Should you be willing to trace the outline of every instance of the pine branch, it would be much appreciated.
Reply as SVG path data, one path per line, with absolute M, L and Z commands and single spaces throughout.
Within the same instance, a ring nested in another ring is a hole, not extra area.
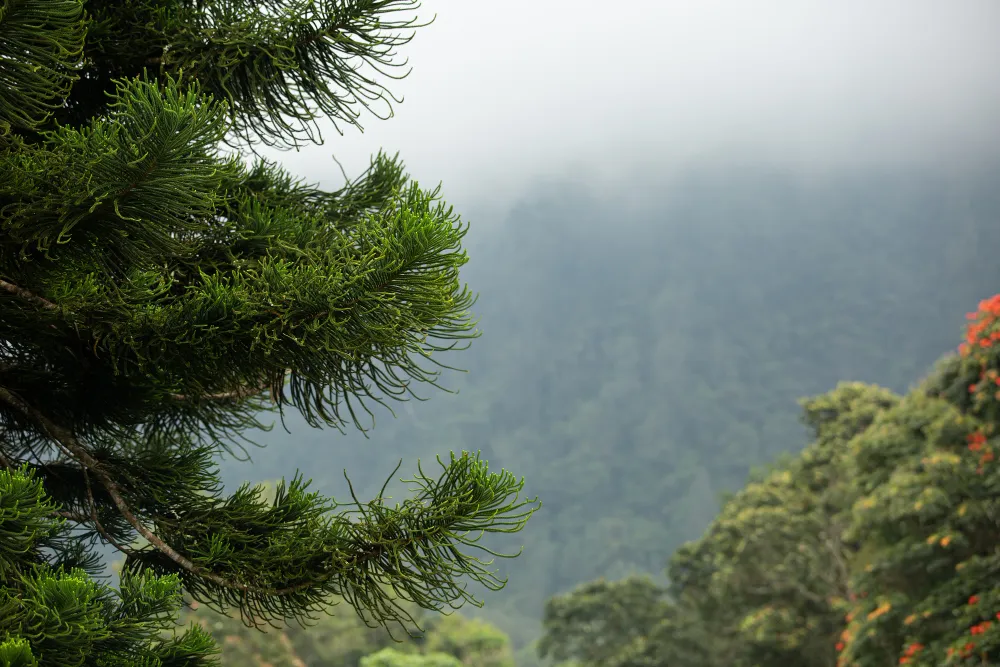
M 302 134 L 315 143 L 323 143 L 315 122 L 317 108 L 332 121 L 337 132 L 342 133 L 338 121 L 361 128 L 359 107 L 384 120 L 393 114 L 392 102 L 401 103 L 377 78 L 402 79 L 409 73 L 394 74 L 388 69 L 405 67 L 407 62 L 395 62 L 396 48 L 408 44 L 414 37 L 401 31 L 425 27 L 431 23 L 418 23 L 416 18 L 396 21 L 389 16 L 419 8 L 418 0 L 319 0 L 308 15 L 294 16 L 283 11 L 277 16 L 268 16 L 255 7 L 251 15 L 244 7 L 209 6 L 197 26 L 174 27 L 165 34 L 170 46 L 154 64 L 173 72 L 183 70 L 198 79 L 218 99 L 231 100 L 230 117 L 240 141 L 253 151 L 254 136 L 268 145 L 283 148 L 298 147 Z M 383 116 L 372 109 L 373 102 L 385 103 L 389 111 Z M 203 19 L 208 19 L 213 27 L 206 31 Z M 288 123 L 288 119 L 298 121 L 296 128 Z
M 354 598 L 355 606 L 380 611 L 388 619 L 413 619 L 393 613 L 397 606 L 373 585 L 379 572 L 399 578 L 394 587 L 397 594 L 404 593 L 423 606 L 449 602 L 447 595 L 476 603 L 463 586 L 447 582 L 452 577 L 465 573 L 494 591 L 504 584 L 483 567 L 484 563 L 459 552 L 457 544 L 470 545 L 494 556 L 509 557 L 477 544 L 479 538 L 464 537 L 463 532 L 518 532 L 537 507 L 510 514 L 537 501 L 506 502 L 507 496 L 523 487 L 508 472 L 488 476 L 485 467 L 465 452 L 459 460 L 453 456 L 444 478 L 436 483 L 420 474 L 421 483 L 427 505 L 409 500 L 399 509 L 384 508 L 377 502 L 364 507 L 354 498 L 365 522 L 356 525 L 343 516 L 342 520 L 356 538 L 322 557 L 340 567 L 324 567 L 324 572 L 305 581 L 279 588 L 253 585 L 232 580 L 197 564 L 173 548 L 140 521 L 125 499 L 121 488 L 68 429 L 62 427 L 7 389 L 0 386 L 0 400 L 26 415 L 70 457 L 95 475 L 124 519 L 156 550 L 185 571 L 224 590 L 239 592 L 239 601 L 248 602 L 248 594 L 269 598 L 291 596 L 313 589 L 309 597 L 338 591 Z M 449 564 L 440 559 L 442 550 L 451 554 L 458 564 Z M 413 572 L 400 559 L 405 555 L 419 565 Z M 342 585 L 330 586 L 329 582 L 339 574 L 347 579 Z M 447 592 L 443 599 L 433 588 L 444 588 Z M 342 542 L 339 536 L 327 548 Z
M 201 400 L 238 400 L 258 395 L 269 390 L 275 395 L 275 386 L 268 383 L 263 383 L 259 385 L 250 385 L 229 391 L 198 395 L 173 393 L 168 395 L 174 400 L 180 401 Z M 284 381 L 290 375 L 291 369 L 284 371 L 282 378 Z
M 65 518 L 80 523 L 86 523 L 91 520 L 89 516 L 75 512 L 64 510 L 58 510 L 50 513 L 51 516 Z
M 94 473 L 98 478 L 120 512 L 130 525 L 154 547 L 178 565 L 192 574 L 213 582 L 222 587 L 240 591 L 275 596 L 286 595 L 315 585 L 314 581 L 283 589 L 262 589 L 248 585 L 230 581 L 197 565 L 179 553 L 150 530 L 137 518 L 122 496 L 120 488 L 102 467 L 76 439 L 72 433 L 54 423 L 38 410 L 27 404 L 7 389 L 0 386 L 0 399 L 31 419 L 69 455 Z
M 41 297 L 36 295 L 30 291 L 0 278 L 0 288 L 8 292 L 40 306 L 48 310 L 60 310 L 57 305 Z
M 99 533 L 113 546 L 121 552 L 127 554 L 133 553 L 133 550 L 123 546 L 111 536 L 101 523 L 98 517 L 97 508 L 93 493 L 92 487 L 86 467 L 82 469 L 87 492 L 87 498 L 90 511 L 90 517 Z

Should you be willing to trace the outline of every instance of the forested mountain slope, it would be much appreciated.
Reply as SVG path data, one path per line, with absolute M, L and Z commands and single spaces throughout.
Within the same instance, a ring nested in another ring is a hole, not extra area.
M 957 353 L 946 354 L 925 380 L 902 397 L 878 386 L 844 382 L 829 392 L 803 401 L 804 420 L 813 434 L 807 449 L 759 473 L 726 503 L 700 539 L 685 544 L 670 557 L 668 587 L 657 586 L 647 576 L 589 582 L 547 602 L 539 654 L 580 667 L 876 667 L 895 664 L 922 667 L 996 665 L 1000 659 L 1000 611 L 998 507 L 1000 472 L 996 459 L 1000 407 L 1000 294 L 980 302 Z
M 1000 245 L 1000 194 L 994 185 L 1000 168 L 985 168 L 967 173 L 869 171 L 801 177 L 786 171 L 693 168 L 626 203 L 590 196 L 586 183 L 549 184 L 514 204 L 503 221 L 470 221 L 469 260 L 462 277 L 481 296 L 476 308 L 483 334 L 461 358 L 441 359 L 468 369 L 470 374 L 446 373 L 442 383 L 460 394 L 426 393 L 430 402 L 395 405 L 397 419 L 380 410 L 368 443 L 355 433 L 312 432 L 293 419 L 258 438 L 267 448 L 251 451 L 255 464 L 223 462 L 226 483 L 289 477 L 299 467 L 322 490 L 346 500 L 345 467 L 360 497 L 373 496 L 401 457 L 405 469 L 449 450 L 480 449 L 491 464 L 525 473 L 530 495 L 543 495 L 544 506 L 514 543 L 526 545 L 507 590 L 490 597 L 484 613 L 522 646 L 537 636 L 544 599 L 596 577 L 616 578 L 634 570 L 656 573 L 680 543 L 698 537 L 718 511 L 720 494 L 742 487 L 749 469 L 807 444 L 796 399 L 821 393 L 845 379 L 879 384 L 901 393 L 924 374 L 935 359 L 954 346 L 965 310 L 1000 286 L 995 254 Z

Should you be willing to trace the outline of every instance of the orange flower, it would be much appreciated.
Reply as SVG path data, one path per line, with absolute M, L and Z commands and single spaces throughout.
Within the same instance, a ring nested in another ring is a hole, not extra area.
M 984 621 L 970 628 L 971 634 L 976 635 L 985 633 L 993 623 L 989 621 Z
M 968 448 L 973 452 L 981 450 L 988 440 L 986 436 L 982 431 L 977 431 L 967 436 Z
M 889 602 L 882 602 L 878 607 L 867 615 L 867 619 L 870 621 L 875 619 L 887 613 L 891 610 L 892 606 Z

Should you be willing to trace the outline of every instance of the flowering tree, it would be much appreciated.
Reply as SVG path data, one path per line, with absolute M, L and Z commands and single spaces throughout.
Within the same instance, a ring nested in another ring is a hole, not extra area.
M 923 385 L 912 392 L 895 411 L 888 412 L 870 432 L 853 443 L 855 474 L 864 493 L 855 506 L 850 536 L 865 543 L 869 556 L 856 575 L 855 585 L 869 594 L 848 613 L 840 665 L 863 667 L 885 664 L 888 659 L 911 665 L 993 664 L 1000 659 L 1000 587 L 996 581 L 1000 568 L 1000 470 L 994 465 L 998 419 L 1000 412 L 1000 295 L 982 302 L 978 311 L 970 314 L 967 335 L 958 356 L 945 359 Z

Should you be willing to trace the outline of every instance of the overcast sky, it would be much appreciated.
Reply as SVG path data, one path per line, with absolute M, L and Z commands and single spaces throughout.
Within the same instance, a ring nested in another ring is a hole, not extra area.
M 443 194 L 459 208 L 488 201 L 509 201 L 538 178 L 573 173 L 614 187 L 614 178 L 633 170 L 682 165 L 692 160 L 788 163 L 801 167 L 869 163 L 959 162 L 1000 155 L 1000 0 L 650 0 L 620 4 L 594 0 L 426 0 L 417 15 L 436 20 L 399 51 L 414 68 L 409 77 L 388 87 L 405 101 L 386 122 L 364 113 L 364 134 L 347 127 L 344 138 L 322 123 L 325 145 L 304 147 L 299 154 L 266 151 L 295 173 L 332 190 L 344 181 L 330 156 L 332 152 L 354 178 L 379 148 L 400 152 L 411 174 L 427 187 L 443 180 Z

